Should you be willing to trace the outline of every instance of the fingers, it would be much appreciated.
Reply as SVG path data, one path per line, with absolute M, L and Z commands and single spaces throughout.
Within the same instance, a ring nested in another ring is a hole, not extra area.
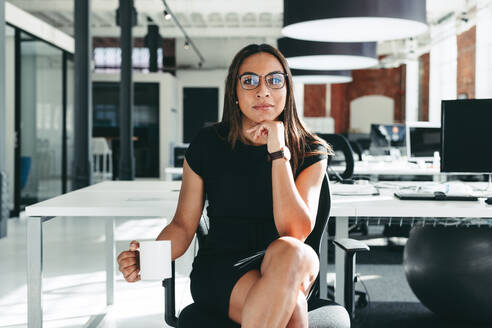
M 139 254 L 135 254 L 134 256 L 130 256 L 123 258 L 118 261 L 119 266 L 119 270 L 122 271 L 122 270 L 134 265 L 139 266 Z M 137 253 L 139 252 L 134 252 Z
M 141 280 L 139 273 L 140 271 L 139 269 L 134 267 L 135 268 L 130 268 L 123 273 L 123 275 L 126 281 L 129 282 L 135 282 Z
M 140 246 L 138 241 L 133 240 L 130 244 L 130 250 L 121 252 L 118 256 L 117 261 L 119 265 L 119 270 L 123 275 L 127 282 L 135 282 L 140 280 L 140 276 L 139 274 L 140 270 L 139 265 L 139 251 L 137 250 Z
M 137 254 L 138 251 L 124 251 L 120 253 L 117 258 L 117 262 L 119 263 L 123 260 L 129 258 L 133 258 L 138 257 L 136 256 L 140 254 Z

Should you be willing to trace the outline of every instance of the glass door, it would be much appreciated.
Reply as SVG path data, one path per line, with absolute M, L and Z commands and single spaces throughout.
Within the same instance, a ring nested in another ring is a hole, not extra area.
M 20 31 L 18 42 L 18 48 L 20 52 L 20 77 L 18 102 L 16 105 L 20 132 L 19 136 L 20 144 L 20 206 L 28 205 L 62 194 L 62 153 L 63 111 L 63 81 L 62 68 L 63 51 Z

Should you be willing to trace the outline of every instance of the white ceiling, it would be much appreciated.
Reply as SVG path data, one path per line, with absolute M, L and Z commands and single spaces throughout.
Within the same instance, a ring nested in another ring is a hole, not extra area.
M 244 0 L 173 0 L 168 0 L 167 3 L 191 38 L 198 38 L 203 37 L 210 38 L 253 37 L 257 36 L 274 37 L 279 36 L 282 25 L 283 0 L 248 0 L 246 6 Z M 73 6 L 74 0 L 8 0 L 13 4 L 73 36 Z M 138 24 L 133 30 L 134 36 L 142 36 L 146 34 L 147 16 L 160 26 L 160 33 L 165 37 L 183 38 L 183 35 L 172 20 L 165 20 L 163 12 L 164 6 L 161 0 L 135 0 L 135 7 L 138 14 Z M 120 30 L 115 23 L 115 13 L 118 6 L 118 0 L 91 0 L 91 15 L 92 32 L 93 36 L 119 36 Z
M 254 37 L 258 36 L 267 37 L 279 37 L 282 24 L 283 0 L 276 0 L 166 0 L 168 4 L 190 36 L 194 38 L 204 37 L 209 38 Z M 73 35 L 73 6 L 74 0 L 7 0 L 11 3 L 69 34 Z M 133 29 L 134 36 L 142 36 L 146 34 L 147 17 L 152 18 L 161 28 L 161 34 L 166 37 L 182 38 L 182 34 L 172 20 L 165 20 L 163 14 L 164 6 L 161 0 L 135 0 L 135 6 L 138 13 L 138 25 Z M 92 0 L 92 35 L 97 36 L 118 36 L 120 32 L 115 23 L 115 12 L 118 6 L 118 0 Z M 460 12 L 474 5 L 477 0 L 427 0 L 428 22 L 436 22 L 441 18 L 452 12 Z
M 275 44 L 277 38 L 281 37 L 283 14 L 283 0 L 167 0 L 166 2 L 206 59 L 205 68 L 214 68 L 227 67 L 234 52 L 241 47 L 252 42 L 264 42 Z M 147 18 L 149 17 L 160 26 L 160 34 L 167 38 L 176 38 L 178 66 L 196 65 L 198 56 L 192 51 L 183 50 L 184 38 L 173 20 L 164 20 L 164 6 L 162 0 L 133 0 L 138 16 L 138 25 L 132 29 L 134 37 L 143 37 L 147 32 Z M 7 1 L 68 34 L 73 36 L 73 5 L 75 0 L 9 0 Z M 118 37 L 121 31 L 115 22 L 115 14 L 120 0 L 91 0 L 91 15 L 92 35 L 102 37 Z M 446 17 L 457 16 L 475 6 L 478 0 L 427 0 L 427 17 L 430 24 L 437 24 Z M 387 54 L 401 57 L 403 51 L 412 46 L 417 41 L 400 40 L 380 43 L 378 47 L 380 54 Z M 417 46 L 429 43 L 429 36 L 425 35 L 418 38 Z

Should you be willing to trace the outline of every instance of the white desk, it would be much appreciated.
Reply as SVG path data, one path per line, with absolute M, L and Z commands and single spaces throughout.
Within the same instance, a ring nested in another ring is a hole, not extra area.
M 182 175 L 183 171 L 183 168 L 181 167 L 167 167 L 164 169 L 165 173 L 165 180 L 167 181 L 171 181 L 174 174 L 175 175 Z
M 335 238 L 348 238 L 348 228 L 349 216 L 358 217 L 396 217 L 411 220 L 415 218 L 431 218 L 429 220 L 449 218 L 480 218 L 485 219 L 483 224 L 492 225 L 492 206 L 484 204 L 484 199 L 475 202 L 469 201 L 420 201 L 400 200 L 393 196 L 395 189 L 380 189 L 380 196 L 333 196 L 333 200 L 334 204 L 331 211 L 331 216 L 336 218 L 336 227 Z M 344 263 L 343 252 L 337 249 L 335 255 L 336 285 L 343 285 L 343 275 Z M 418 185 L 432 184 L 434 182 L 393 182 L 385 184 L 397 186 Z M 339 293 L 335 287 L 335 300 L 343 305 L 344 295 Z M 321 295 L 326 295 L 326 284 L 320 281 L 321 291 Z M 487 183 L 471 183 L 470 185 L 481 188 L 486 187 Z M 321 257 L 322 258 L 327 258 L 327 247 L 325 243 Z M 336 193 L 339 185 L 331 183 L 331 187 L 332 193 Z M 327 264 L 322 261 L 320 270 Z M 352 186 L 357 189 L 357 184 Z
M 27 207 L 26 212 L 28 218 L 27 245 L 28 327 L 42 327 L 42 305 L 41 301 L 42 285 L 42 223 L 58 216 L 100 217 L 106 221 L 106 295 L 108 307 L 113 303 L 114 295 L 115 250 L 114 243 L 114 217 L 150 217 L 173 216 L 177 203 L 181 182 L 153 181 L 108 181 L 85 188 Z M 475 217 L 492 218 L 492 206 L 487 206 L 482 202 L 470 202 L 400 201 L 394 198 L 391 190 L 382 190 L 382 194 L 378 196 L 334 196 L 332 201 L 331 216 L 336 217 L 336 238 L 344 238 L 348 237 L 348 217 L 367 216 L 379 217 L 384 216 L 421 217 Z M 337 252 L 336 263 L 336 284 L 343 283 L 343 263 L 341 253 Z M 321 260 L 321 272 L 326 272 L 326 262 Z M 336 302 L 343 302 L 343 296 L 337 293 Z M 336 192 L 338 187 L 332 183 L 332 192 Z M 89 323 L 88 327 L 96 326 L 98 321 L 93 324 Z M 328 259 L 325 252 L 323 259 Z M 322 284 L 323 289 L 327 284 Z
M 354 175 L 370 175 L 372 180 L 377 180 L 377 177 L 381 175 L 396 175 L 415 176 L 420 175 L 433 176 L 433 181 L 440 181 L 442 176 L 439 168 L 427 167 L 421 167 L 416 164 L 401 160 L 399 161 L 394 161 L 390 162 L 382 161 L 376 162 L 360 161 L 354 162 Z M 171 181 L 173 176 L 182 174 L 184 168 L 176 167 L 165 167 L 165 181 Z M 340 173 L 344 171 L 345 167 L 343 166 L 331 166 L 331 168 Z
M 42 232 L 42 223 L 59 216 L 92 217 L 99 217 L 106 221 L 105 233 L 106 237 L 106 303 L 109 307 L 113 303 L 114 297 L 115 266 L 114 223 L 115 217 L 152 217 L 173 216 L 176 208 L 181 182 L 141 181 L 108 181 L 69 193 L 26 207 L 26 213 L 29 217 L 27 227 L 27 277 L 28 299 L 28 327 L 43 327 L 43 318 L 41 298 L 42 290 L 42 251 L 43 247 Z M 96 327 L 103 317 L 99 315 L 91 318 L 86 327 Z
M 440 181 L 442 176 L 439 167 L 421 167 L 416 164 L 407 162 L 406 160 L 400 160 L 396 161 L 358 161 L 354 163 L 354 175 L 367 175 L 371 176 L 371 180 L 375 181 L 381 175 L 414 176 L 421 175 L 432 176 L 434 181 Z M 345 168 L 344 166 L 332 166 L 333 169 L 338 172 L 343 172 Z

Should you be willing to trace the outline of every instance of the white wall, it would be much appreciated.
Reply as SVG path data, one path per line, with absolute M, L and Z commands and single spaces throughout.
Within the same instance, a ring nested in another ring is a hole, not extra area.
M 133 73 L 133 82 L 152 82 L 159 83 L 159 132 L 160 136 L 159 141 L 159 160 L 160 162 L 159 175 L 161 179 L 165 178 L 164 168 L 170 165 L 170 152 L 171 154 L 170 144 L 180 142 L 179 135 L 183 131 L 179 132 L 180 126 L 178 123 L 179 118 L 177 90 L 177 82 L 175 77 L 168 73 Z M 112 74 L 96 73 L 92 75 L 93 81 L 102 82 L 119 82 L 120 78 L 119 74 Z M 178 126 L 178 131 L 175 130 Z
M 490 0 L 479 0 L 477 6 L 478 8 L 477 13 L 476 36 L 476 59 L 475 82 L 475 98 L 492 98 L 492 33 L 489 31 L 492 31 L 492 6 L 490 6 Z
M 195 38 L 193 41 L 201 53 L 205 60 L 202 67 L 205 69 L 224 69 L 229 67 L 236 53 L 244 47 L 252 43 L 258 44 L 263 43 L 268 43 L 275 47 L 277 42 L 261 36 L 256 38 Z M 189 66 L 191 70 L 192 68 L 198 69 L 197 65 L 200 60 L 196 53 L 191 47 L 188 49 L 184 49 L 184 38 L 176 39 L 176 62 L 179 67 Z M 165 35 L 165 31 L 163 31 L 163 35 Z
M 435 123 L 440 123 L 441 117 L 441 100 L 457 99 L 457 48 L 456 25 L 454 19 L 450 19 L 449 23 L 443 23 L 442 25 L 431 27 L 431 37 L 433 44 L 430 51 L 430 67 L 429 90 L 429 121 Z
M 296 107 L 298 114 L 299 118 L 303 118 L 304 114 L 304 84 L 302 83 L 295 83 L 295 81 L 293 85 L 295 104 L 296 102 Z
M 350 127 L 349 131 L 355 133 L 370 133 L 370 127 L 371 123 L 390 124 L 394 122 L 394 100 L 389 97 L 378 95 L 373 95 L 371 96 L 364 96 L 353 100 L 350 104 Z
M 15 89 L 14 85 L 15 75 L 15 58 L 14 35 L 7 35 L 5 44 L 6 50 L 6 63 L 5 70 L 6 74 L 5 78 L 6 86 L 5 95 L 6 99 L 6 123 L 5 125 L 6 129 L 5 133 L 6 151 L 6 169 L 9 179 L 9 205 L 10 209 L 13 209 L 14 196 L 15 158 Z M 11 29 L 7 25 L 6 29 Z

